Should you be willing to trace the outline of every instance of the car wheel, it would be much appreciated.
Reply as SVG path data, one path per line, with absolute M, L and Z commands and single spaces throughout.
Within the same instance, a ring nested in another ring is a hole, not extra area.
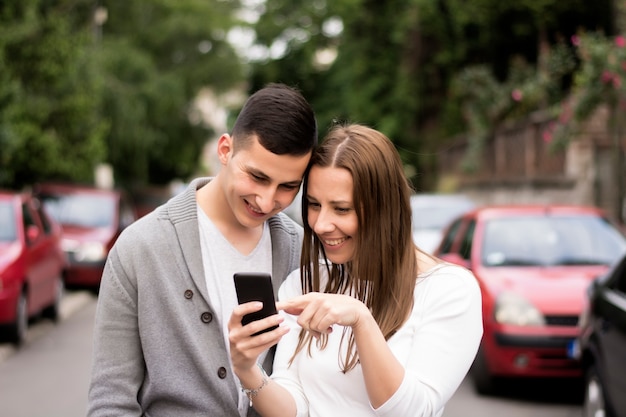
M 10 341 L 14 344 L 18 346 L 24 342 L 26 335 L 28 327 L 28 312 L 26 292 L 22 291 L 18 300 L 16 310 L 16 318 L 14 323 L 10 326 L 9 331 L 9 335 Z
M 64 284 L 62 279 L 59 275 L 55 280 L 55 294 L 54 298 L 53 303 L 49 306 L 42 312 L 42 316 L 50 319 L 54 321 L 54 322 L 58 322 L 60 317 L 60 308 L 62 300 L 64 293 Z
M 490 372 L 488 368 L 483 350 L 480 348 L 472 365 L 470 371 L 470 375 L 476 392 L 482 395 L 493 395 L 496 391 L 496 385 L 497 387 L 496 378 Z
M 595 366 L 591 365 L 585 374 L 585 390 L 583 408 L 583 417 L 614 417 L 612 413 L 607 409 L 605 393 L 600 376 Z

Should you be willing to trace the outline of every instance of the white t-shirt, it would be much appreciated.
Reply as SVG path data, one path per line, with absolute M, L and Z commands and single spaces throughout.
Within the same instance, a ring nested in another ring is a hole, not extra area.
M 418 277 L 414 295 L 414 307 L 408 320 L 387 342 L 396 357 L 405 368 L 405 377 L 395 394 L 384 404 L 377 409 L 373 409 L 370 404 L 361 370 L 360 365 L 345 374 L 341 371 L 338 352 L 343 331 L 338 327 L 330 334 L 327 349 L 320 351 L 313 342 L 312 357 L 308 355 L 306 347 L 299 353 L 290 368 L 288 362 L 296 348 L 300 329 L 294 316 L 285 315 L 291 331 L 281 339 L 277 348 L 272 379 L 289 390 L 296 401 L 298 411 L 297 416 L 326 417 L 338 416 L 345 417 L 378 416 L 401 417 L 433 417 L 442 415 L 444 406 L 459 386 L 467 373 L 477 351 L 482 335 L 481 295 L 476 279 L 467 269 L 448 264 L 441 264 Z M 301 294 L 300 273 L 298 269 L 290 274 L 279 290 L 279 299 L 285 300 Z M 340 355 L 344 358 L 345 349 Z
M 199 229 L 203 264 L 209 300 L 222 326 L 227 350 L 229 350 L 228 329 L 228 322 L 233 310 L 238 303 L 234 285 L 233 276 L 235 272 L 262 272 L 272 274 L 272 261 L 271 238 L 268 223 L 264 224 L 262 236 L 254 250 L 249 255 L 243 255 L 230 243 L 202 210 L 198 208 Z M 239 411 L 242 417 L 246 415 L 249 405 L 249 399 L 240 391 L 239 398 Z M 267 353 L 266 352 L 259 356 L 259 363 L 262 363 Z

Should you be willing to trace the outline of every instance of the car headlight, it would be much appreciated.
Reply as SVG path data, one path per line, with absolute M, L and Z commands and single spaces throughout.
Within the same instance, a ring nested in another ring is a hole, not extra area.
M 106 257 L 106 251 L 104 245 L 98 242 L 89 242 L 81 245 L 79 249 L 75 255 L 75 260 L 80 261 L 92 262 L 104 260 Z
M 540 326 L 545 325 L 545 319 L 542 313 L 524 297 L 518 294 L 511 292 L 504 292 L 497 297 L 494 316 L 497 323 L 521 326 Z
M 75 260 L 79 262 L 97 262 L 106 259 L 107 254 L 105 246 L 99 242 L 87 242 L 81 243 L 74 240 L 64 240 L 62 244 L 64 252 L 72 253 Z

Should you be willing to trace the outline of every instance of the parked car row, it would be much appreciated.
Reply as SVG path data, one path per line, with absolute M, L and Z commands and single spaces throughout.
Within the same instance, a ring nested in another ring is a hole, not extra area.
M 97 293 L 105 262 L 109 251 L 123 229 L 136 220 L 137 216 L 133 204 L 126 194 L 119 190 L 107 190 L 82 185 L 43 183 L 35 186 L 31 192 L 0 191 L 0 337 L 17 345 L 23 342 L 31 319 L 42 316 L 57 320 L 64 288 L 87 289 Z
M 596 208 L 573 206 L 517 206 L 482 206 L 462 215 L 449 224 L 434 254 L 442 259 L 464 266 L 473 272 L 480 285 L 483 303 L 484 336 L 478 353 L 470 372 L 476 390 L 483 394 L 493 393 L 503 378 L 581 378 L 583 371 L 580 360 L 571 354 L 581 332 L 579 320 L 585 304 L 585 292 L 594 279 L 607 273 L 626 254 L 626 238 L 618 227 L 608 220 L 604 212 Z M 614 347 L 613 354 L 621 355 L 621 359 L 613 358 L 610 366 L 623 365 L 615 370 L 619 375 L 597 371 L 595 381 L 601 380 L 608 384 L 617 383 L 621 378 L 620 393 L 625 389 L 626 344 L 622 338 L 620 348 Z M 607 310 L 607 306 L 599 307 L 601 297 L 610 297 L 610 301 L 621 305 L 623 314 L 626 296 L 622 293 L 619 301 L 605 289 L 606 282 L 615 284 L 616 279 L 606 279 L 595 284 L 595 295 L 592 311 Z M 616 323 L 616 327 L 626 326 L 623 315 Z M 603 326 L 599 319 L 594 322 L 598 328 Z M 626 290 L 622 278 L 621 290 Z

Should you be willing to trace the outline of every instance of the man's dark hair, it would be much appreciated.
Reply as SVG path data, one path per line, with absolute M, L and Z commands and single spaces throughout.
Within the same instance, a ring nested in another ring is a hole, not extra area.
M 266 149 L 275 154 L 304 155 L 313 150 L 317 144 L 318 138 L 317 125 L 314 112 L 310 105 L 300 92 L 296 89 L 283 84 L 272 83 L 259 90 L 249 97 L 235 122 L 232 133 L 235 143 L 235 150 L 247 146 L 252 136 L 256 134 L 261 145 Z

